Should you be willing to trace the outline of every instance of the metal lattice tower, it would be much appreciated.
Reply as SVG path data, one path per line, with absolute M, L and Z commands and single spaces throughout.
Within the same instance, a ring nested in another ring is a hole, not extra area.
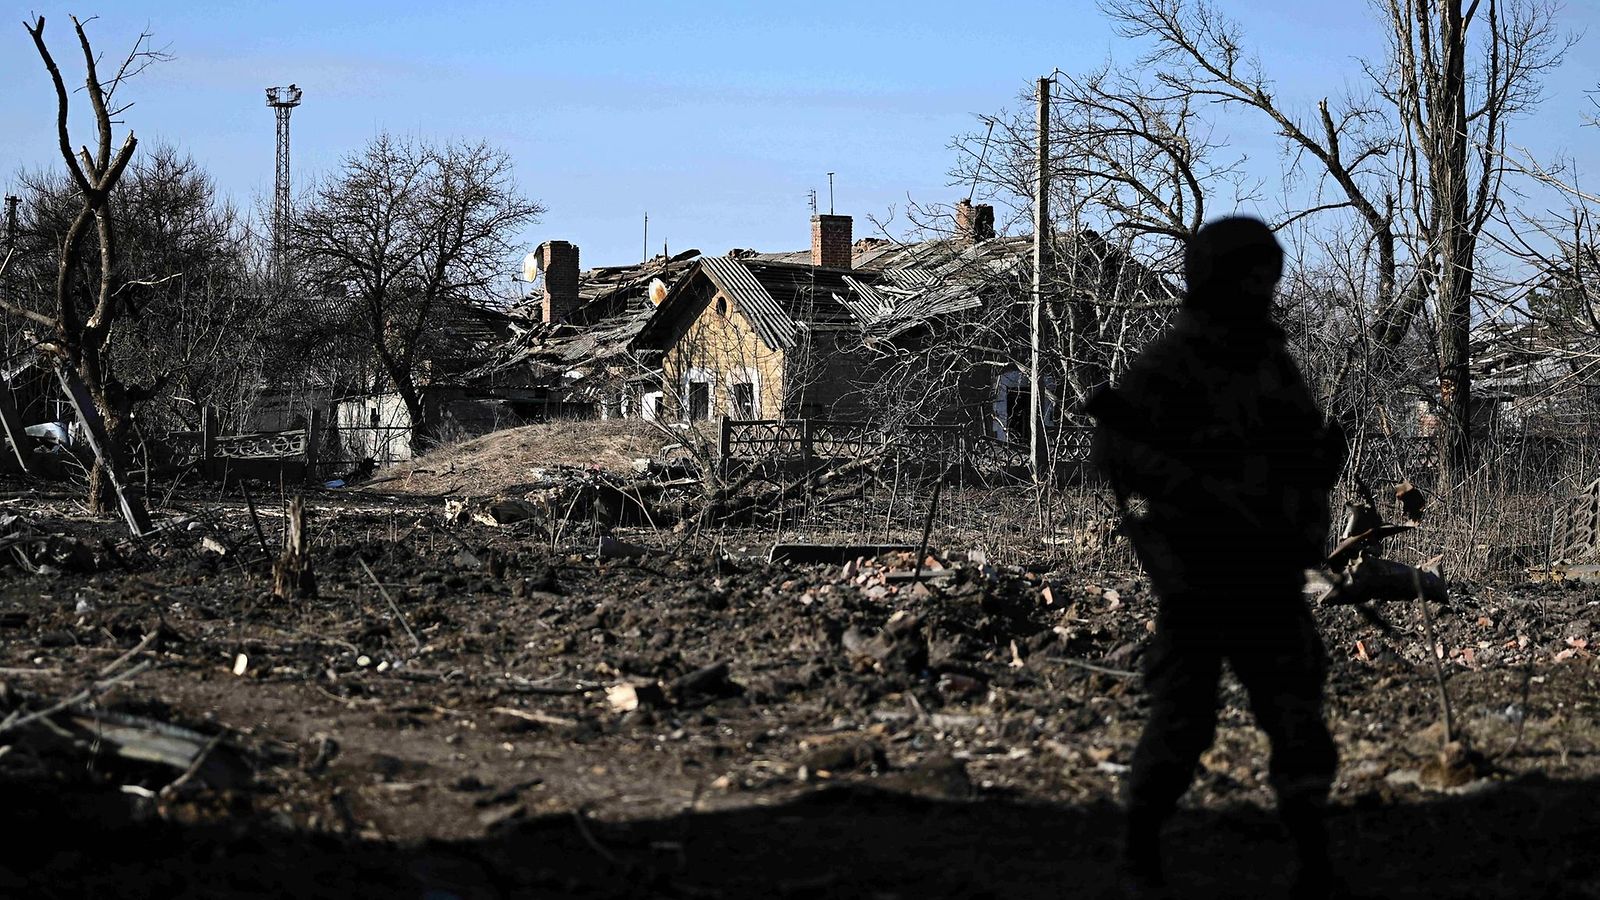
M 283 262 L 291 208 L 290 157 L 290 116 L 292 109 L 301 103 L 303 90 L 292 84 L 287 87 L 266 87 L 267 105 L 276 109 L 276 166 L 272 228 L 272 263 L 275 276 L 283 278 Z

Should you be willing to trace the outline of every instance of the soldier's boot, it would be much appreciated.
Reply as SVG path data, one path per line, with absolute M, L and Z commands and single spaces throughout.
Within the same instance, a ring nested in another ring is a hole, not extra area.
M 1281 819 L 1296 849 L 1297 865 L 1289 896 L 1295 900 L 1336 900 L 1347 896 L 1348 892 L 1344 882 L 1335 874 L 1329 853 L 1323 806 L 1319 803 L 1299 802 L 1291 801 L 1280 806 Z
M 1134 808 L 1128 812 L 1118 876 L 1123 895 L 1131 900 L 1165 900 L 1172 896 L 1166 883 L 1160 846 L 1160 833 L 1165 817 L 1156 812 Z

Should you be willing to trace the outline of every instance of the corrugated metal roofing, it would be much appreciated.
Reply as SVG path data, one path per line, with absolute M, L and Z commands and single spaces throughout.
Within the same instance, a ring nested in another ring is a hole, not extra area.
M 742 261 L 728 257 L 709 257 L 701 259 L 704 269 L 721 290 L 734 302 L 751 322 L 759 337 L 770 347 L 777 349 L 788 349 L 796 344 L 798 329 L 796 321 L 786 312 Z
M 924 270 L 914 270 L 898 267 L 885 270 L 884 274 L 886 279 L 895 285 L 904 288 L 914 288 L 929 284 L 934 280 L 934 273 Z
M 836 295 L 837 299 L 850 310 L 861 323 L 869 323 L 892 311 L 895 305 L 890 298 L 880 293 L 872 286 L 858 277 L 845 276 L 844 280 L 850 289 L 842 296 Z

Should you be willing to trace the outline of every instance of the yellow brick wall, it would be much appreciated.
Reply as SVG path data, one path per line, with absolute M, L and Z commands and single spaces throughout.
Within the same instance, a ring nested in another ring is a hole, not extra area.
M 736 372 L 754 372 L 757 385 L 758 418 L 776 418 L 781 416 L 783 389 L 784 353 L 767 347 L 756 334 L 742 311 L 719 292 L 700 311 L 664 359 L 665 393 L 663 405 L 666 419 L 679 420 L 683 419 L 685 375 L 692 371 L 714 374 L 710 414 L 712 418 L 728 415 L 731 407 L 730 375 Z

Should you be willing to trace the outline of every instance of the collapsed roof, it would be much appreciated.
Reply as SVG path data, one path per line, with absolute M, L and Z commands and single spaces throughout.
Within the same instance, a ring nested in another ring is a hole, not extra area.
M 796 347 L 804 331 L 854 331 L 867 342 L 892 341 L 937 319 L 984 307 L 987 298 L 1024 291 L 1032 275 L 1032 236 L 997 236 L 976 242 L 957 238 L 899 244 L 873 239 L 856 242 L 851 268 L 811 265 L 811 252 L 763 253 L 739 249 L 718 257 L 698 257 L 698 250 L 633 265 L 596 268 L 580 274 L 579 304 L 567 323 L 539 322 L 540 302 L 532 298 L 513 308 L 514 336 L 465 378 L 470 381 L 496 380 L 515 370 L 518 382 L 531 387 L 571 386 L 602 374 L 629 380 L 647 378 L 678 329 L 698 311 L 687 287 L 701 274 L 742 311 L 760 339 L 775 351 Z M 1058 242 L 1076 257 L 1076 269 L 1104 272 L 1152 305 L 1176 304 L 1178 290 L 1090 231 L 1063 234 Z M 659 279 L 668 290 L 659 306 L 650 301 L 650 284 Z

